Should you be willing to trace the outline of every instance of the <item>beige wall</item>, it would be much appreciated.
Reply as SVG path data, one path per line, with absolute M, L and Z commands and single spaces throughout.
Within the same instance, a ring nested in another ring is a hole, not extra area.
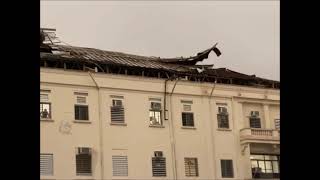
M 93 147 L 93 175 L 91 179 L 101 179 L 101 150 L 103 155 L 103 173 L 105 179 L 120 179 L 112 176 L 112 155 L 128 155 L 128 179 L 174 179 L 174 161 L 176 162 L 177 174 L 177 179 L 208 179 L 221 178 L 220 159 L 232 159 L 234 166 L 234 179 L 250 178 L 250 170 L 249 152 L 247 147 L 245 155 L 241 154 L 241 148 L 239 130 L 249 126 L 247 117 L 250 110 L 259 110 L 262 118 L 262 127 L 274 128 L 274 116 L 279 115 L 279 91 L 260 89 L 248 87 L 227 85 L 216 85 L 212 100 L 208 98 L 213 84 L 182 81 L 178 82 L 171 99 L 169 94 L 167 100 L 167 109 L 172 108 L 168 115 L 170 120 L 163 120 L 164 128 L 149 127 L 149 98 L 160 98 L 163 106 L 164 80 L 153 78 L 147 78 L 96 73 L 92 75 L 100 87 L 99 92 L 88 73 L 79 71 L 41 68 L 41 89 L 50 89 L 49 99 L 52 104 L 52 121 L 41 121 L 41 153 L 54 153 L 54 176 L 41 178 L 58 179 L 81 179 L 89 177 L 79 177 L 75 175 L 75 148 L 79 146 Z M 89 117 L 90 123 L 82 123 L 74 122 L 74 115 L 75 91 L 88 92 Z M 110 95 L 120 95 L 124 97 L 125 116 L 126 126 L 110 125 L 110 112 L 111 100 Z M 151 160 L 154 151 L 163 151 L 166 161 L 167 176 L 163 178 L 152 177 Z M 182 129 L 181 113 L 183 109 L 181 100 L 193 100 L 192 111 L 194 115 L 195 129 Z M 230 130 L 225 130 L 218 129 L 217 120 L 217 104 L 226 104 L 229 114 Z M 184 157 L 198 157 L 199 171 L 199 177 L 186 178 L 184 170 Z M 70 134 L 59 131 L 62 123 L 72 125 Z M 168 93 L 172 90 L 175 82 L 168 81 Z M 269 99 L 264 98 L 266 92 Z M 174 158 L 172 147 L 176 153 Z M 171 119 L 173 126 L 170 130 Z M 102 140 L 102 150 L 100 145 Z M 264 107 L 267 103 L 268 108 Z

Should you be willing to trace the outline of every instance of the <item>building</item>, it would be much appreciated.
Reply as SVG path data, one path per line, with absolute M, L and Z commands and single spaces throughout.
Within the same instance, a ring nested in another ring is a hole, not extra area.
M 40 42 L 41 70 L 40 104 L 41 143 L 40 166 L 41 179 L 234 179 L 279 179 L 280 148 L 279 82 L 243 74 L 223 68 L 214 69 L 209 66 L 195 65 L 206 58 L 214 47 L 187 58 L 176 58 L 166 59 L 154 57 L 146 57 L 102 50 L 46 43 L 52 39 L 49 32 L 43 30 Z

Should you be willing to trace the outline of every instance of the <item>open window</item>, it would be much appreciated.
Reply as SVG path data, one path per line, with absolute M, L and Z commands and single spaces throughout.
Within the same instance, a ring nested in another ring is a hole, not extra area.
M 150 125 L 157 126 L 161 126 L 162 124 L 162 108 L 161 101 L 160 99 L 158 100 L 150 100 L 149 118 L 150 124 Z
M 40 119 L 42 120 L 51 119 L 51 103 L 49 101 L 49 95 L 47 94 L 40 94 Z

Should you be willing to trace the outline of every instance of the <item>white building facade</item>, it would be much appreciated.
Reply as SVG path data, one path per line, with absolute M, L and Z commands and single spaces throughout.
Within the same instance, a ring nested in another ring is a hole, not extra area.
M 163 79 L 85 72 L 47 68 L 41 68 L 41 101 L 40 106 L 41 116 L 41 179 L 160 179 L 252 179 L 254 168 L 259 175 L 265 178 L 278 177 L 280 172 L 279 165 L 280 160 L 279 143 L 280 122 L 279 111 L 279 90 L 207 83 L 198 83 L 181 80 L 168 81 L 167 85 L 166 106 L 166 112 L 164 112 L 164 89 L 165 83 Z M 43 114 L 43 109 L 48 109 L 48 114 Z M 160 156 L 157 163 L 155 156 Z

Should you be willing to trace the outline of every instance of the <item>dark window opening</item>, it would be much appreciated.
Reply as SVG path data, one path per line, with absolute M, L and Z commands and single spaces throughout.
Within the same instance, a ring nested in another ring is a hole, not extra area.
M 86 105 L 75 105 L 75 120 L 89 120 L 88 106 Z
M 194 125 L 194 114 L 189 112 L 182 112 L 182 125 L 184 126 L 188 126 L 193 127 Z

